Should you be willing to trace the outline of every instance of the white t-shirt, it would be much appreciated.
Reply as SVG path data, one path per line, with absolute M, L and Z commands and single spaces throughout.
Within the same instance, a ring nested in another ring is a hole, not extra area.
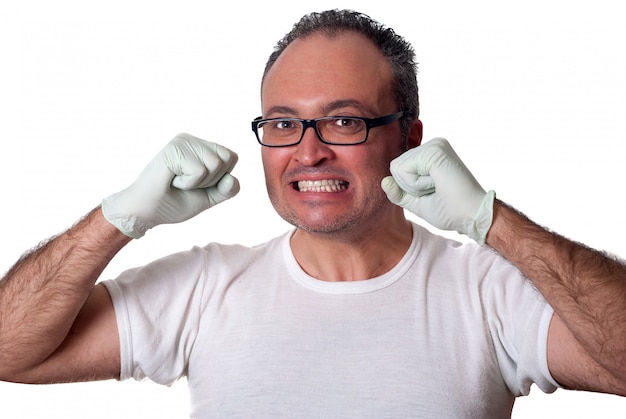
M 115 305 L 121 342 L 121 378 L 149 379 L 167 385 L 186 375 L 191 390 L 192 417 L 368 417 L 509 418 L 515 396 L 528 394 L 532 382 L 548 393 L 558 386 L 548 371 L 546 353 L 548 327 L 553 311 L 533 286 L 512 265 L 489 248 L 447 240 L 413 224 L 413 242 L 402 260 L 390 271 L 379 277 L 357 282 L 325 282 L 310 277 L 300 268 L 289 247 L 289 233 L 255 247 L 213 244 L 165 257 L 144 267 L 126 271 L 117 280 L 105 282 Z

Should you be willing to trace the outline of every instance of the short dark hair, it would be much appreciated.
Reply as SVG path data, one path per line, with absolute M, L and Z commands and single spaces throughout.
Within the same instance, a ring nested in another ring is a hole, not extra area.
M 378 47 L 389 63 L 394 74 L 393 91 L 396 102 L 405 113 L 401 121 L 403 140 L 405 142 L 412 122 L 419 117 L 419 98 L 417 80 L 417 67 L 414 50 L 410 43 L 390 29 L 365 14 L 350 10 L 335 10 L 316 12 L 305 15 L 276 45 L 266 64 L 263 76 L 263 80 L 280 55 L 294 40 L 306 37 L 313 34 L 320 33 L 332 38 L 343 32 L 350 31 L 364 35 Z

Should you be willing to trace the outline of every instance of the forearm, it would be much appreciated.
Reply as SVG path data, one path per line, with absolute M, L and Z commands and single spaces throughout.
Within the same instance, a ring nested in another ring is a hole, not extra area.
M 0 372 L 5 372 L 8 366 L 14 371 L 31 367 L 43 361 L 55 351 L 63 341 L 101 272 L 113 257 L 130 239 L 107 222 L 98 208 L 66 232 L 26 255 L 11 269 L 0 283 Z
M 487 236 L 487 243 L 515 265 L 531 280 L 552 306 L 590 356 L 619 379 L 626 380 L 626 352 L 623 347 L 626 340 L 626 266 L 616 259 L 550 232 L 530 221 L 522 215 L 496 200 L 492 227 Z

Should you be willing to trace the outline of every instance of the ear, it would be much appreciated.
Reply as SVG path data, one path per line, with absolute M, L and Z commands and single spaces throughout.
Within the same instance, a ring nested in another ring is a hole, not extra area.
M 407 144 L 409 149 L 417 147 L 421 144 L 422 140 L 423 131 L 423 127 L 422 123 L 419 119 L 415 119 L 409 129 L 408 136 L 408 140 Z

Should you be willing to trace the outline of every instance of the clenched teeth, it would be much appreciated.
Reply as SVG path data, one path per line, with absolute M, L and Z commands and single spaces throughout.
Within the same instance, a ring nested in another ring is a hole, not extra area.
M 305 180 L 297 182 L 297 187 L 300 192 L 338 192 L 347 189 L 348 183 L 344 181 L 338 180 Z

